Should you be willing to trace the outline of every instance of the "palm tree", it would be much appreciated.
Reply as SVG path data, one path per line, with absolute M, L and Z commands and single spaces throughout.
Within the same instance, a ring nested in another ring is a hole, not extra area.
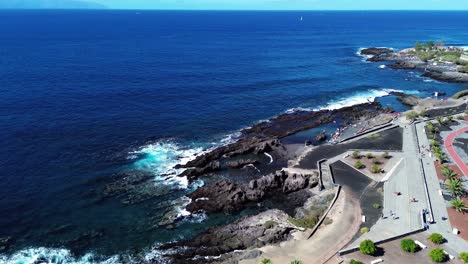
M 436 155 L 437 160 L 442 164 L 444 161 L 446 157 L 446 156 L 445 154 L 440 152 L 436 152 L 435 157 Z
M 445 164 L 441 166 L 441 170 L 444 172 L 445 171 L 452 170 L 447 166 L 449 165 L 445 165 Z
M 467 205 L 464 202 L 464 201 L 458 198 L 451 200 L 450 205 L 451 203 L 451 207 L 452 207 L 457 211 L 461 213 L 465 213 L 468 209 Z
M 463 183 L 460 181 L 461 180 L 456 178 L 454 179 L 448 180 L 446 184 L 446 187 L 454 197 L 458 197 L 464 194 L 465 190 L 464 189 Z
M 450 170 L 445 172 L 443 171 L 444 176 L 448 179 L 451 180 L 457 178 L 458 175 L 454 172 L 454 171 Z
M 293 264 L 302 264 L 302 261 L 298 260 L 294 260 L 290 263 Z
M 434 131 L 434 124 L 432 122 L 428 122 L 427 125 L 428 130 L 433 133 Z

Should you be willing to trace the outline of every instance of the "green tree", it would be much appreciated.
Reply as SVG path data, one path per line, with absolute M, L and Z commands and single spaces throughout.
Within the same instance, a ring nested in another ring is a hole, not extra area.
M 400 244 L 403 251 L 413 253 L 417 251 L 418 247 L 414 240 L 410 239 L 404 239 L 402 240 L 401 240 Z
M 415 45 L 415 47 L 414 47 L 416 51 L 420 51 L 424 50 L 424 45 L 419 42 L 416 42 Z
M 391 157 L 391 156 L 388 151 L 385 151 L 382 155 L 383 158 L 386 159 L 390 159 Z
M 445 240 L 445 239 L 441 234 L 437 233 L 433 233 L 429 236 L 429 240 L 435 244 L 442 244 Z
M 449 179 L 446 184 L 447 191 L 448 189 L 452 195 L 452 196 L 457 197 L 463 195 L 464 193 L 465 192 L 463 183 L 457 178 L 453 178 L 455 179 Z
M 264 258 L 261 262 L 261 264 L 272 264 L 272 261 L 270 259 L 266 258 Z
M 446 118 L 447 122 L 451 122 L 453 120 L 453 116 L 447 116 Z
M 464 263 L 468 263 L 468 252 L 464 252 L 460 253 L 460 258 Z
M 377 248 L 373 241 L 369 240 L 365 240 L 361 242 L 359 248 L 361 253 L 365 254 L 366 255 L 373 255 L 377 252 Z
M 373 153 L 367 153 L 366 156 L 367 159 L 371 159 L 375 157 L 371 154 Z
M 429 252 L 429 255 L 432 260 L 432 261 L 440 263 L 441 262 L 445 262 L 447 260 L 447 256 L 443 250 L 444 249 L 439 248 L 435 248 Z
M 461 213 L 465 213 L 468 209 L 467 205 L 464 202 L 464 201 L 458 198 L 454 199 L 453 198 L 450 202 L 451 207 L 452 207 L 457 211 Z
M 293 264 L 302 264 L 302 261 L 298 260 L 294 260 L 290 263 Z
M 364 264 L 362 262 L 352 259 L 351 258 L 350 264 Z

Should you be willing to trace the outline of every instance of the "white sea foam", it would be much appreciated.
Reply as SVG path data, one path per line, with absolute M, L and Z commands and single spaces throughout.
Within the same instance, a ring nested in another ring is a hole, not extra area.
M 178 177 L 177 175 L 181 173 L 184 169 L 175 169 L 174 167 L 178 164 L 185 164 L 203 152 L 202 147 L 192 148 L 184 148 L 177 144 L 170 141 L 160 141 L 145 146 L 133 152 L 129 153 L 129 158 L 141 158 L 134 163 L 134 167 L 137 169 L 154 173 L 156 184 L 164 184 L 173 186 L 176 188 L 185 189 L 189 187 L 189 180 L 185 177 Z
M 30 248 L 18 251 L 13 254 L 9 256 L 3 255 L 0 256 L 0 263 L 5 264 L 28 264 L 33 263 L 68 264 L 107 264 L 122 263 L 117 255 L 103 260 L 99 260 L 95 255 L 89 253 L 79 258 L 75 257 L 68 249 L 38 247 L 40 248 Z
M 220 140 L 221 144 L 226 145 L 232 143 L 233 143 L 239 139 L 241 135 L 241 132 L 239 131 L 226 135 L 223 139 Z M 216 143 L 212 143 L 215 145 L 216 145 Z
M 409 94 L 418 94 L 418 91 L 406 91 L 391 89 L 380 89 L 382 90 L 374 89 L 369 90 L 360 92 L 356 92 L 346 97 L 347 96 L 340 97 L 336 99 L 332 100 L 325 105 L 314 108 L 307 108 L 301 107 L 297 108 L 293 108 L 286 111 L 288 113 L 299 111 L 312 111 L 327 110 L 325 109 L 332 110 L 340 109 L 342 108 L 360 104 L 374 102 L 376 98 L 388 96 L 392 92 L 401 92 Z

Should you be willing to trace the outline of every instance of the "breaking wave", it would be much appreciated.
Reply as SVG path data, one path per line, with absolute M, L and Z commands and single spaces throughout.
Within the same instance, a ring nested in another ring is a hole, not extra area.
M 196 157 L 198 155 L 203 152 L 203 147 L 185 147 L 170 141 L 160 141 L 142 147 L 138 150 L 131 152 L 129 158 L 134 159 L 138 159 L 133 165 L 135 169 L 149 172 L 155 175 L 156 184 L 172 185 L 175 188 L 186 189 L 190 186 L 187 177 L 176 176 L 184 170 L 173 168 L 178 164 L 185 164 Z
M 63 264 L 113 264 L 122 263 L 120 258 L 117 256 L 109 257 L 111 258 L 101 259 L 97 258 L 94 254 L 89 253 L 79 258 L 75 257 L 70 251 L 66 249 L 62 249 L 50 248 L 38 247 L 40 248 L 30 248 L 22 250 L 16 252 L 10 256 L 0 256 L 0 263 L 5 264 L 21 264 L 40 263 Z
M 388 96 L 392 92 L 403 92 L 409 94 L 418 94 L 418 91 L 405 91 L 390 89 L 380 89 L 382 90 L 375 89 L 371 89 L 366 91 L 356 92 L 349 96 L 345 97 L 345 96 L 334 99 L 330 101 L 326 104 L 322 106 L 315 108 L 305 108 L 303 107 L 293 108 L 286 111 L 288 113 L 299 111 L 309 111 L 330 110 L 334 110 L 355 105 L 374 102 L 376 98 Z

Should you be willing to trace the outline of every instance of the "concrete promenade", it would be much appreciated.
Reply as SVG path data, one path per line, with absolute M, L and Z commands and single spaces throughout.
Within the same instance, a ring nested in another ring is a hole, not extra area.
M 436 232 L 442 234 L 447 239 L 447 243 L 443 243 L 442 247 L 449 253 L 456 256 L 460 252 L 464 252 L 468 251 L 468 242 L 464 240 L 460 237 L 452 233 L 452 228 L 448 219 L 447 208 L 448 204 L 440 194 L 441 188 L 441 183 L 437 177 L 436 170 L 433 163 L 434 159 L 428 155 L 424 155 L 421 157 L 424 169 L 432 207 L 435 222 L 429 225 L 428 235 L 431 233 Z M 429 146 L 429 140 L 428 140 L 424 130 L 425 122 L 416 124 L 416 130 L 420 147 L 425 146 Z

